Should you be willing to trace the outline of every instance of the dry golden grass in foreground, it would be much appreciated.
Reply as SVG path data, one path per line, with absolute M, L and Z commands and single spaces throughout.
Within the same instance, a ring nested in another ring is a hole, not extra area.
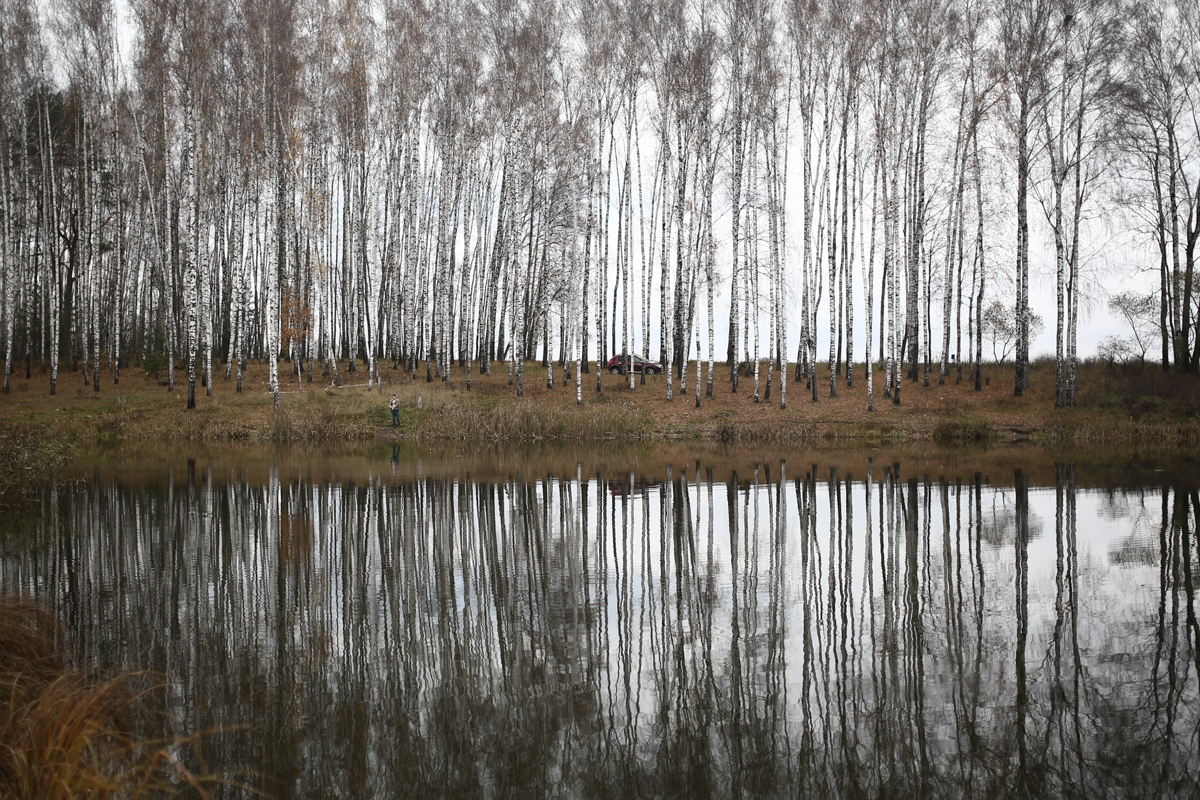
M 713 396 L 695 404 L 695 364 L 691 364 L 684 392 L 675 380 L 673 402 L 666 399 L 667 376 L 636 377 L 633 390 L 624 376 L 602 373 L 603 393 L 597 392 L 595 372 L 583 375 L 583 404 L 577 406 L 574 377 L 564 386 L 562 369 L 555 364 L 553 386 L 547 386 L 547 370 L 530 361 L 525 368 L 523 397 L 518 397 L 505 363 L 493 363 L 491 376 L 472 373 L 469 390 L 466 370 L 455 363 L 448 382 L 438 377 L 427 383 L 424 363 L 415 378 L 383 364 L 381 385 L 368 393 L 364 366 L 350 373 L 342 363 L 340 388 L 332 386 L 329 376 L 315 374 L 312 383 L 297 378 L 287 362 L 281 362 L 281 405 L 277 412 L 267 389 L 267 364 L 251 362 L 240 395 L 216 366 L 212 397 L 197 386 L 197 408 L 187 411 L 185 374 L 178 370 L 174 392 L 136 368 L 124 368 L 119 386 L 102 373 L 100 392 L 84 385 L 82 373 L 62 373 L 57 396 L 48 395 L 48 379 L 35 370 L 31 380 L 14 371 L 12 394 L 0 397 L 0 419 L 38 427 L 78 442 L 214 442 L 240 440 L 303 442 L 388 439 L 477 441 L 698 439 L 736 443 L 774 442 L 784 444 L 857 441 L 981 441 L 1021 438 L 1076 444 L 1157 443 L 1200 444 L 1200 383 L 1195 375 L 1164 375 L 1151 365 L 1144 369 L 1087 365 L 1081 366 L 1077 408 L 1054 409 L 1054 364 L 1034 364 L 1030 389 L 1014 397 L 1011 366 L 986 366 L 984 390 L 976 393 L 968 380 L 938 385 L 935 370 L 928 385 L 903 382 L 900 406 L 882 393 L 882 372 L 875 373 L 875 411 L 868 411 L 864 367 L 856 363 L 853 386 L 838 377 L 838 397 L 830 397 L 828 368 L 818 368 L 817 400 L 806 384 L 789 379 L 786 409 L 779 406 L 778 372 L 768 397 L 763 366 L 759 402 L 755 403 L 753 377 L 743 377 L 735 394 L 725 365 L 716 365 Z M 394 392 L 401 406 L 400 428 L 393 430 L 386 402 Z
M 126 675 L 104 680 L 71 665 L 64 651 L 64 637 L 54 617 L 42 607 L 25 599 L 5 598 L 0 601 L 0 797 L 56 800 L 190 796 L 209 797 L 203 786 L 212 782 L 189 772 L 178 759 L 189 742 L 156 743 L 139 740 L 132 733 L 137 721 L 147 713 L 147 702 L 160 683 L 144 676 Z

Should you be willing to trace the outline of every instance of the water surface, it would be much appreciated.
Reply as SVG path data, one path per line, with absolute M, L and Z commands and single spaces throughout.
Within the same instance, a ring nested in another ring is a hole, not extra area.
M 837 453 L 695 452 L 669 449 L 465 453 L 392 449 L 329 453 L 224 453 L 100 460 L 81 466 L 51 499 L 0 524 L 0 585 L 39 597 L 62 615 L 85 661 L 104 669 L 153 670 L 173 680 L 161 736 L 201 731 L 207 767 L 280 797 L 1195 797 L 1200 791 L 1196 519 L 1200 499 L 1190 462 L 1134 463 L 1123 457 L 1015 452 L 871 451 Z

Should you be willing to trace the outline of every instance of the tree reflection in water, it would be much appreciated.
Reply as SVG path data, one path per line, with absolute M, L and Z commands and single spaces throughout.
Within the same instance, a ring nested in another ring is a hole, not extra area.
M 162 734 L 207 730 L 208 766 L 238 774 L 276 796 L 859 797 L 1194 797 L 1200 772 L 1195 529 L 1198 493 L 1168 485 L 1106 494 L 1136 508 L 1143 537 L 1098 538 L 1079 531 L 1125 518 L 1104 512 L 1105 495 L 1076 489 L 1074 466 L 1059 465 L 1054 487 L 1036 488 L 1018 471 L 1009 486 L 986 486 L 980 474 L 948 478 L 906 475 L 899 464 L 869 464 L 863 477 L 779 463 L 756 465 L 719 481 L 698 462 L 657 476 L 632 473 L 524 477 L 495 482 L 459 478 L 319 480 L 272 471 L 264 485 L 206 468 L 139 485 L 97 475 L 60 494 L 31 519 L 5 524 L 0 572 L 5 588 L 37 596 L 63 613 L 87 661 L 108 668 L 154 670 L 178 682 Z M 1041 521 L 1053 512 L 1053 542 Z

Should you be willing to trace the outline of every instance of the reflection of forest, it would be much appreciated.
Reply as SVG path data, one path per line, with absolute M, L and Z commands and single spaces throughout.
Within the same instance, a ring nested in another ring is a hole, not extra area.
M 0 576 L 6 589 L 36 594 L 60 610 L 90 661 L 106 666 L 160 671 L 179 682 L 168 724 L 176 732 L 213 729 L 205 748 L 210 768 L 237 770 L 276 796 L 877 796 L 1194 797 L 1200 789 L 1197 623 L 1194 593 L 1197 492 L 1136 490 L 1137 535 L 1114 543 L 1106 560 L 1078 544 L 1076 533 L 1118 502 L 1080 513 L 1072 466 L 1061 466 L 1054 486 L 1035 490 L 1019 472 L 1007 489 L 905 476 L 896 464 L 856 477 L 774 464 L 716 485 L 703 467 L 662 475 L 600 475 L 497 483 L 441 479 L 386 485 L 380 477 L 353 483 L 215 483 L 211 472 L 176 475 L 156 486 L 93 481 L 61 495 L 23 530 L 9 530 L 0 539 Z

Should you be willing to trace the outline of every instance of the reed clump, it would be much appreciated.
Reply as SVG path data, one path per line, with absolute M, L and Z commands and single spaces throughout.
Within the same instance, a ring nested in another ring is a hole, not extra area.
M 74 452 L 75 446 L 70 436 L 64 430 L 47 426 L 0 419 L 0 504 L 15 501 L 29 492 L 38 490 L 52 481 L 54 473 Z
M 490 406 L 448 404 L 407 413 L 405 436 L 412 439 L 494 442 L 503 441 L 645 441 L 653 437 L 654 424 L 645 413 L 637 410 L 598 404 L 566 409 L 562 408 L 527 405 L 516 402 L 503 402 Z
M 828 420 L 814 420 L 802 422 L 727 418 L 718 424 L 714 433 L 715 440 L 725 445 L 745 445 L 768 444 L 792 446 L 817 446 L 822 443 L 839 442 L 877 442 L 898 443 L 912 438 L 910 432 L 888 424 L 874 424 L 854 421 Z
M 110 413 L 97 418 L 92 438 L 100 442 L 214 443 L 242 441 L 259 438 L 260 426 L 255 424 L 252 419 L 237 416 L 229 417 L 206 409 L 195 413 L 179 414 L 148 413 L 144 411 L 122 411 Z
M 0 600 L 0 797 L 57 800 L 157 797 L 186 795 L 208 797 L 205 787 L 213 782 L 190 772 L 178 759 L 190 742 L 157 743 L 138 739 L 133 732 L 148 713 L 149 698 L 162 684 L 142 675 L 125 675 L 103 681 L 71 664 L 66 652 L 65 639 L 56 620 L 44 607 L 27 600 L 12 597 Z
M 818 425 L 814 423 L 805 423 L 781 425 L 776 422 L 764 420 L 741 420 L 725 419 L 718 424 L 714 435 L 718 442 L 727 445 L 773 444 L 796 445 L 810 445 L 815 444 L 825 437 Z
M 935 427 L 932 434 L 934 441 L 944 444 L 968 444 L 975 443 L 980 444 L 990 442 L 997 437 L 997 432 L 988 420 L 980 416 L 965 414 L 957 414 L 953 418 L 939 422 Z
M 383 425 L 389 413 L 376 402 L 372 403 L 357 396 L 349 402 L 334 402 L 323 392 L 309 392 L 305 400 L 283 406 L 269 417 L 266 429 L 258 432 L 256 438 L 265 439 L 278 443 L 316 443 L 361 441 L 375 438 L 376 430 Z
M 1079 446 L 1123 445 L 1193 447 L 1200 445 L 1200 422 L 1188 419 L 1174 421 L 1098 418 L 1044 426 L 1035 437 L 1040 443 L 1053 445 L 1064 444 Z

